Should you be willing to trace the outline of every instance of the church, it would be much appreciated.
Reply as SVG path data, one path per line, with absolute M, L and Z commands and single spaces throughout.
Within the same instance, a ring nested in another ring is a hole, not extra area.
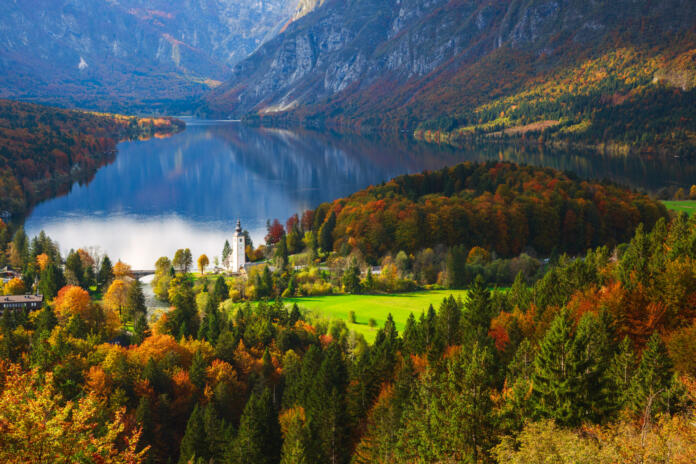
M 245 241 L 245 237 L 242 231 L 240 219 L 238 220 L 233 237 L 231 268 L 232 272 L 237 273 L 243 272 L 245 270 L 246 260 L 245 249 L 246 245 Z

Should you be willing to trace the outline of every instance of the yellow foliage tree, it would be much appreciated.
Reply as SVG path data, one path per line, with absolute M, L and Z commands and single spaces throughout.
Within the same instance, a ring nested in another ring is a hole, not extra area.
M 83 462 L 110 464 L 141 464 L 148 450 L 136 451 L 140 430 L 128 430 L 124 410 L 118 411 L 113 419 L 103 424 L 103 407 L 94 395 L 89 394 L 76 402 L 70 401 L 64 403 L 52 380 L 52 373 L 47 373 L 43 383 L 37 371 L 22 371 L 18 365 L 1 366 L 4 387 L 0 396 L 0 462 L 11 464 L 29 463 L 64 464 Z
M 115 279 L 120 279 L 122 280 L 127 277 L 132 277 L 132 271 L 131 266 L 119 260 L 113 267 L 113 272 Z
M 104 303 L 106 308 L 118 312 L 119 316 L 121 316 L 123 307 L 126 305 L 128 297 L 129 285 L 124 281 L 120 279 L 115 279 L 109 287 L 104 297 Z
M 36 260 L 40 271 L 46 270 L 45 269 L 50 262 L 50 258 L 49 257 L 46 253 L 42 253 L 42 254 L 37 255 Z
M 72 315 L 78 315 L 85 320 L 91 320 L 91 300 L 88 292 L 79 286 L 69 285 L 64 287 L 59 291 L 54 303 L 56 314 L 59 320 L 64 321 L 68 320 Z
M 197 263 L 201 274 L 204 274 L 205 269 L 209 264 L 209 259 L 206 254 L 202 254 L 198 259 Z
M 23 280 L 19 278 L 15 277 L 9 281 L 4 285 L 4 289 L 3 293 L 6 295 L 21 295 L 25 293 L 25 286 Z

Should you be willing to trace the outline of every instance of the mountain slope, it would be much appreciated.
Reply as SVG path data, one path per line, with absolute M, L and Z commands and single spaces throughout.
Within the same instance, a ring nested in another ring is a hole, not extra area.
M 152 107 L 159 101 L 184 101 L 198 97 L 228 75 L 229 67 L 247 56 L 266 40 L 276 34 L 296 12 L 297 0 L 194 0 L 183 2 L 173 2 L 165 0 L 38 0 L 30 2 L 11 0 L 0 3 L 0 97 L 109 109 Z
M 688 93 L 696 81 L 695 47 L 696 3 L 686 0 L 649 1 L 645 0 L 511 0 L 400 0 L 327 0 L 323 5 L 290 25 L 287 29 L 234 68 L 231 79 L 210 93 L 202 111 L 210 114 L 268 118 L 275 123 L 289 121 L 315 125 L 329 124 L 368 127 L 393 127 L 450 130 L 488 124 L 491 131 L 552 120 L 554 127 L 575 117 L 569 126 L 592 125 L 587 116 L 568 109 L 540 109 L 549 104 L 559 107 L 558 98 L 574 94 L 584 95 L 590 102 L 571 103 L 598 109 L 637 99 L 655 100 L 663 97 L 662 88 Z M 496 121 L 503 100 L 510 99 L 501 111 L 533 103 L 537 108 L 523 118 Z M 691 114 L 686 114 L 686 132 L 695 130 Z M 549 91 L 542 98 L 530 99 L 529 94 Z M 677 112 L 689 109 L 675 101 Z M 587 68 L 592 68 L 596 73 L 587 77 Z

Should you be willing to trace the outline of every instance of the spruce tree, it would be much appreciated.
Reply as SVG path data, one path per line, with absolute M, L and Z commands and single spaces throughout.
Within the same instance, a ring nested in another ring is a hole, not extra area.
M 242 415 L 237 435 L 228 453 L 228 461 L 232 464 L 272 464 L 278 462 L 280 455 L 280 432 L 276 410 L 273 406 L 272 396 L 267 388 L 261 394 L 253 393 L 247 402 Z
M 195 353 L 192 359 L 191 367 L 189 372 L 189 376 L 192 384 L 197 388 L 199 395 L 202 395 L 206 382 L 206 371 L 207 365 L 201 350 L 199 348 Z
M 649 340 L 630 387 L 631 405 L 634 411 L 647 419 L 665 410 L 668 390 L 669 390 L 672 377 L 672 365 L 665 346 L 658 333 L 654 333 Z
M 215 306 L 217 306 L 221 303 L 228 298 L 229 292 L 228 286 L 226 284 L 224 277 L 218 276 L 215 282 L 213 290 L 211 297 Z
M 473 284 L 468 294 L 467 302 L 464 306 L 462 321 L 462 338 L 465 346 L 470 347 L 477 343 L 482 346 L 487 345 L 492 346 L 492 340 L 488 337 L 488 333 L 493 315 L 493 306 L 491 302 L 491 295 L 485 284 L 483 277 L 479 274 L 475 279 Z
M 461 340 L 461 329 L 460 325 L 461 321 L 461 310 L 453 296 L 449 296 L 442 301 L 438 314 L 437 323 L 437 332 L 440 338 L 445 344 L 447 346 L 460 344 Z
M 283 432 L 283 444 L 281 450 L 280 464 L 311 464 L 316 462 L 312 452 L 311 439 L 309 429 L 307 425 L 304 409 L 298 407 L 290 410 L 284 413 L 282 426 Z
M 631 397 L 631 387 L 637 366 L 637 362 L 632 343 L 628 337 L 624 337 L 619 346 L 618 351 L 613 357 L 610 364 L 608 373 L 611 385 L 611 396 L 615 409 L 621 409 L 625 407 L 630 403 Z
M 186 464 L 193 459 L 202 458 L 206 461 L 210 458 L 207 447 L 207 438 L 204 425 L 203 414 L 198 404 L 196 404 L 191 414 L 187 423 L 185 432 L 181 442 L 179 464 Z
M 578 402 L 581 397 L 583 385 L 579 378 L 576 370 L 577 362 L 572 331 L 572 322 L 567 309 L 563 309 L 552 322 L 541 343 L 539 351 L 535 359 L 535 371 L 533 377 L 533 399 L 535 412 L 540 417 L 551 418 L 561 425 L 575 425 L 579 423 L 582 415 L 582 406 L 578 407 Z
M 137 279 L 133 281 L 128 290 L 126 302 L 126 308 L 129 319 L 136 320 L 140 314 L 143 314 L 147 312 L 147 308 L 143 291 L 142 283 Z

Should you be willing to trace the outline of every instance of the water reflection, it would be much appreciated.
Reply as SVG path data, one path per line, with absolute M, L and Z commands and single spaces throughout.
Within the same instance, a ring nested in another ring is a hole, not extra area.
M 553 152 L 530 148 L 486 146 L 463 150 L 417 142 L 404 137 L 367 137 L 270 129 L 254 129 L 235 123 L 189 121 L 187 131 L 169 138 L 123 143 L 113 164 L 101 169 L 89 185 L 76 185 L 68 194 L 37 206 L 26 222 L 27 233 L 35 234 L 43 229 L 60 243 L 63 251 L 84 246 L 98 246 L 114 259 L 122 259 L 137 268 L 151 268 L 158 256 L 172 255 L 177 248 L 190 247 L 195 257 L 204 252 L 211 257 L 219 254 L 225 239 L 230 236 L 238 217 L 250 231 L 255 242 L 263 238 L 267 218 L 285 219 L 292 214 L 401 174 L 433 169 L 467 160 L 499 159 L 553 167 L 574 172 L 583 177 L 613 179 L 632 186 L 655 190 L 669 184 L 686 185 L 696 179 L 694 166 L 676 161 L 668 164 L 649 160 L 587 156 L 579 153 Z

